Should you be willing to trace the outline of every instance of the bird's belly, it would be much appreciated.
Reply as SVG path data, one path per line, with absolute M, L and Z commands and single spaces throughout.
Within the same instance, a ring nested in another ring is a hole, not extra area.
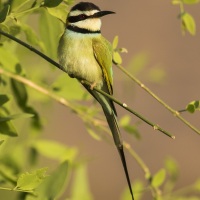
M 59 44 L 58 52 L 59 60 L 60 63 L 63 68 L 69 75 L 79 79 L 86 80 L 92 84 L 96 84 L 100 88 L 102 84 L 102 71 L 94 56 L 92 45 L 92 40 L 88 40 L 87 38 L 71 38 L 71 40 L 68 36 L 66 40 L 65 34 L 63 37 L 65 37 L 63 41 Z

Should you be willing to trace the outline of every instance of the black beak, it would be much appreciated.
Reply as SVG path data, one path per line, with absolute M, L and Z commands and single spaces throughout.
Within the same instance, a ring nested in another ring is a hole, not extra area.
M 111 11 L 100 11 L 91 16 L 93 18 L 99 18 L 109 14 L 115 14 L 115 12 Z

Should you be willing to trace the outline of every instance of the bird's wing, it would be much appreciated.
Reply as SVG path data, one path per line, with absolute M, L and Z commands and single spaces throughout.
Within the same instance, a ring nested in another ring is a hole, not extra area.
M 101 105 L 112 133 L 114 141 L 120 155 L 123 166 L 128 184 L 132 198 L 132 200 L 134 200 L 132 189 L 127 167 L 126 162 L 126 161 L 123 149 L 123 145 L 121 136 L 117 120 L 117 114 L 112 100 L 111 100 L 99 93 L 86 87 L 88 90 Z M 97 38 L 93 39 L 93 45 L 94 55 L 98 63 L 102 70 L 104 80 L 103 82 L 103 86 L 101 89 L 106 92 L 110 94 L 114 93 L 113 92 L 112 87 L 113 78 L 112 73 L 112 48 L 110 44 L 107 40 L 102 37 L 101 38 Z
M 94 55 L 98 63 L 102 70 L 104 80 L 106 85 L 104 87 L 106 86 L 109 94 L 113 94 L 112 83 L 113 85 L 113 80 L 112 63 L 112 47 L 110 43 L 103 37 L 102 36 L 99 38 L 95 38 L 92 40 L 92 44 L 94 53 Z

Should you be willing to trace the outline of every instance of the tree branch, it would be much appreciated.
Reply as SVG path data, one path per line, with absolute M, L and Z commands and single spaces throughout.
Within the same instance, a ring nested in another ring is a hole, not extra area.
M 200 134 L 200 130 L 195 127 L 189 122 L 180 115 L 180 112 L 175 110 L 168 105 L 162 100 L 154 93 L 140 81 L 126 70 L 125 68 L 120 65 L 116 65 L 119 69 L 127 75 L 130 79 L 136 83 L 142 88 L 155 99 L 169 111 L 176 117 L 180 120 L 190 128 L 198 134 Z
M 116 99 L 112 96 L 95 87 L 93 89 L 105 96 L 107 97 L 134 115 L 142 120 L 149 125 L 153 127 L 154 130 L 158 130 L 168 136 L 173 139 L 175 139 L 175 136 L 172 135 L 166 131 L 156 124 L 153 123 L 143 117 L 139 114 L 128 107 L 126 103 L 122 103 Z M 33 47 L 13 36 L 0 30 L 0 34 L 1 34 L 7 37 L 16 42 L 25 47 L 31 51 L 35 53 L 50 63 L 58 68 L 63 71 L 59 64 L 44 54 Z M 90 84 L 85 81 L 84 80 L 84 84 Z

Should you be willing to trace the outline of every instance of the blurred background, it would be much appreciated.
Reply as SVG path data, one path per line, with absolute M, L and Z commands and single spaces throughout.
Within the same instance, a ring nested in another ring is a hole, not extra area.
M 199 74 L 200 52 L 200 46 L 199 31 L 200 27 L 199 20 L 200 19 L 199 4 L 192 6 L 185 6 L 185 10 L 191 14 L 196 21 L 197 29 L 196 35 L 192 36 L 188 33 L 183 35 L 181 29 L 181 22 L 177 15 L 180 13 L 180 8 L 171 4 L 171 1 L 162 1 L 158 0 L 150 1 L 111 1 L 93 0 L 92 2 L 99 6 L 103 10 L 108 10 L 115 11 L 116 15 L 108 15 L 102 19 L 102 34 L 111 42 L 117 34 L 119 37 L 119 47 L 125 47 L 129 52 L 122 54 L 123 61 L 122 65 L 134 74 L 140 80 L 156 94 L 169 105 L 176 110 L 184 109 L 189 102 L 195 100 L 199 100 L 198 86 L 200 83 Z M 176 188 L 181 188 L 191 184 L 196 181 L 199 176 L 200 162 L 199 158 L 200 148 L 200 136 L 194 132 L 174 116 L 141 88 L 125 76 L 120 70 L 113 66 L 114 72 L 114 96 L 148 119 L 174 135 L 177 139 L 173 140 L 157 131 L 134 116 L 130 115 L 132 124 L 139 123 L 138 129 L 141 135 L 140 141 L 123 131 L 122 132 L 123 137 L 146 163 L 153 175 L 160 169 L 163 168 L 166 158 L 171 157 L 178 163 L 179 169 L 179 179 Z M 42 137 L 63 143 L 69 146 L 79 146 L 80 156 L 88 161 L 88 173 L 91 190 L 95 200 L 100 200 L 104 199 L 117 200 L 127 186 L 127 184 L 120 159 L 117 151 L 114 145 L 108 145 L 108 143 L 95 140 L 88 134 L 81 119 L 69 110 L 69 109 L 53 101 L 53 108 L 48 108 L 48 104 L 40 106 L 42 110 L 40 114 L 45 118 L 44 133 Z M 132 182 L 139 179 L 148 185 L 146 181 L 142 170 L 126 150 L 127 163 L 130 176 Z M 192 115 L 186 112 L 181 114 L 195 126 L 200 128 L 199 120 L 200 116 L 199 111 Z M 42 62 L 38 58 L 37 62 L 32 62 L 30 73 L 37 67 L 42 66 Z M 128 113 L 125 110 L 116 105 L 119 118 Z M 147 192 L 143 199 L 153 199 L 150 193 Z M 31 53 L 26 62 L 30 64 L 30 59 L 33 59 Z M 62 73 L 58 70 L 54 73 Z M 21 51 L 24 47 L 20 47 Z M 50 76 L 54 76 L 53 72 Z M 158 76 L 154 75 L 158 72 Z
M 127 48 L 129 53 L 122 54 L 124 67 L 129 66 L 133 59 L 143 57 L 145 68 L 137 77 L 162 99 L 173 108 L 177 110 L 183 109 L 190 101 L 199 99 L 198 85 L 200 84 L 199 74 L 200 52 L 200 48 L 199 31 L 200 27 L 199 20 L 200 18 L 199 5 L 184 7 L 188 12 L 192 14 L 196 21 L 197 25 L 197 33 L 194 37 L 187 33 L 183 35 L 181 29 L 181 23 L 178 18 L 179 10 L 179 6 L 172 6 L 171 1 L 107 1 L 93 0 L 92 2 L 96 4 L 103 10 L 108 10 L 115 11 L 117 14 L 108 16 L 102 19 L 102 33 L 108 40 L 112 41 L 115 35 L 119 35 L 119 46 Z M 132 147 L 144 160 L 153 174 L 163 167 L 165 158 L 169 156 L 174 158 L 177 162 L 180 169 L 180 175 L 177 187 L 183 187 L 194 182 L 199 175 L 200 162 L 199 158 L 200 148 L 200 137 L 194 132 L 176 118 L 141 88 L 126 78 L 121 71 L 114 67 L 114 96 L 150 120 L 176 136 L 175 140 L 171 139 L 142 122 L 139 127 L 142 138 L 141 140 L 132 139 L 128 134 L 122 133 L 124 139 L 130 143 Z M 53 113 L 49 119 L 51 123 L 46 129 L 51 138 L 72 145 L 79 145 L 83 156 L 92 158 L 88 165 L 89 179 L 92 191 L 96 200 L 105 199 L 119 199 L 119 196 L 127 185 L 119 157 L 114 145 L 110 146 L 103 142 L 96 141 L 89 136 L 85 130 L 83 124 L 76 116 L 62 106 L 55 104 Z M 144 179 L 144 174 L 141 169 L 128 153 L 126 154 L 129 172 L 132 181 L 139 179 Z M 146 76 L 150 70 L 155 68 L 159 68 L 165 71 L 162 80 L 157 83 Z M 199 122 L 200 115 L 198 112 L 193 115 L 183 112 L 183 116 L 194 124 L 195 126 L 200 127 Z M 120 117 L 127 112 L 116 105 Z M 139 121 L 135 116 L 131 115 L 133 124 Z M 54 135 L 58 127 L 60 131 L 59 135 Z M 144 199 L 153 199 L 149 195 Z M 70 129 L 72 134 L 66 134 Z M 54 126 L 55 118 L 58 123 Z

